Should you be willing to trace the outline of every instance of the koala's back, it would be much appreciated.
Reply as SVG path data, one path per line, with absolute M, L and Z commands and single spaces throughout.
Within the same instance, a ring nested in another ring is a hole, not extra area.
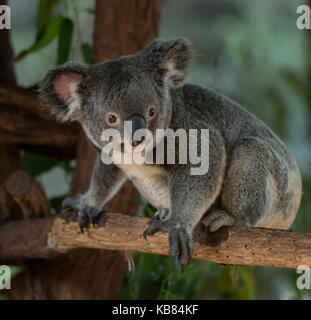
M 233 215 L 247 216 L 247 222 L 241 220 L 241 224 L 253 226 L 285 229 L 289 228 L 297 213 L 301 197 L 301 176 L 296 161 L 279 138 L 263 122 L 236 103 L 215 91 L 192 85 L 186 85 L 172 91 L 173 105 L 173 127 L 196 128 L 205 128 L 210 129 L 210 137 L 215 129 L 223 137 L 226 153 L 226 167 L 221 194 L 218 199 L 221 208 Z M 210 148 L 210 159 L 216 151 Z

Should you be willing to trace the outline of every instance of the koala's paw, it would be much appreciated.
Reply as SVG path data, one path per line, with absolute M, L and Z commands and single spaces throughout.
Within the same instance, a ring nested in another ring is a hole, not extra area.
M 86 203 L 84 195 L 78 194 L 73 197 L 69 198 L 66 198 L 63 202 L 60 210 L 67 209 L 79 210 L 78 223 L 82 234 L 85 226 L 88 220 L 95 226 L 97 224 L 99 216 L 102 212 L 100 209 L 90 206 Z
M 185 267 L 189 262 L 193 253 L 193 246 L 192 233 L 187 231 L 186 228 L 174 226 L 169 229 L 168 233 L 169 237 L 169 252 L 172 262 L 177 256 L 181 267 L 183 273 Z
M 155 218 L 151 220 L 149 224 L 147 229 L 144 231 L 143 236 L 146 240 L 148 235 L 149 237 L 159 231 L 168 231 L 168 224 L 170 213 L 171 212 L 167 209 L 160 208 L 162 209 L 157 210 L 155 214 Z
M 168 209 L 162 208 L 160 209 L 158 209 L 155 213 L 155 219 L 158 220 L 163 221 L 163 222 L 168 220 L 170 215 L 170 211 Z
M 211 212 L 201 220 L 201 222 L 204 226 L 208 228 L 210 232 L 212 232 L 216 231 L 222 227 L 225 226 L 233 226 L 235 223 L 235 219 L 228 213 L 222 210 L 217 210 Z
M 86 205 L 84 205 L 80 211 L 79 214 L 78 219 L 78 223 L 82 234 L 83 232 L 84 234 L 84 228 L 88 220 L 92 223 L 95 228 L 96 225 L 99 217 L 102 212 L 100 209 Z

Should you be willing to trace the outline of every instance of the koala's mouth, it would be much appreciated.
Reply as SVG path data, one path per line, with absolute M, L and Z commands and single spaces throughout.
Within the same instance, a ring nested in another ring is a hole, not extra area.
M 132 150 L 134 150 L 145 141 L 145 137 L 141 137 L 141 140 L 140 141 L 134 140 L 129 144 L 132 146 Z M 124 153 L 125 151 L 125 144 L 123 141 L 121 144 L 121 152 Z
M 146 137 L 142 137 L 141 140 L 142 141 L 135 141 L 137 140 L 132 141 L 132 147 L 135 148 L 143 142 L 144 142 L 145 138 Z

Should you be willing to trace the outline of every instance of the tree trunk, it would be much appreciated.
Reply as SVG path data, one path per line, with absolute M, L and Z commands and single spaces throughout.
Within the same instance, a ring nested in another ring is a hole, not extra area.
M 19 150 L 14 146 L 12 146 L 1 143 L 0 146 L 0 223 L 11 218 L 15 218 L 20 216 L 19 212 L 18 207 L 10 196 L 6 190 L 5 186 L 5 182 L 9 175 L 14 171 L 20 168 Z M 0 84 L 9 85 L 15 85 L 16 82 L 13 64 L 13 53 L 11 49 L 9 38 L 9 34 L 8 30 L 4 29 L 0 31 L 0 50 L 1 54 L 0 65 Z M 0 5 L 5 5 L 7 4 L 6 0 L 0 0 Z
M 125 268 L 125 259 L 123 253 L 116 251 L 89 249 L 76 249 L 68 253 L 45 261 L 39 260 L 28 263 L 24 272 L 13 279 L 12 288 L 7 296 L 11 299 L 117 299 Z M 143 0 L 96 0 L 96 14 L 93 44 L 93 59 L 94 63 L 132 53 L 141 49 L 157 36 L 160 1 L 156 0 L 147 1 Z M 92 170 L 95 160 L 95 153 L 88 143 L 83 133 L 81 133 L 77 150 L 76 166 L 73 176 L 70 194 L 82 193 L 86 191 L 88 187 Z M 104 209 L 109 210 L 135 213 L 137 208 L 135 203 L 130 200 L 136 193 L 131 184 L 126 184 L 119 193 Z

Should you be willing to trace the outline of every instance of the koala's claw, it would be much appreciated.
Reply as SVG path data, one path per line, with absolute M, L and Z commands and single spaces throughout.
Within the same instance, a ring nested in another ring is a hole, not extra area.
M 156 232 L 161 231 L 167 231 L 168 229 L 167 223 L 166 221 L 162 221 L 157 218 L 151 220 L 147 229 L 143 232 L 143 236 L 145 240 L 147 240 L 147 236 L 150 236 L 155 234 Z
M 189 262 L 193 253 L 194 249 L 193 248 L 192 238 L 184 228 L 173 228 L 173 229 L 169 231 L 169 255 L 170 253 L 171 261 L 173 262 L 177 256 L 183 273 L 185 267 Z
M 143 236 L 146 241 L 148 235 L 149 237 L 159 231 L 167 231 L 168 229 L 168 225 L 169 211 L 168 209 L 164 209 L 160 208 L 155 214 L 155 218 L 151 220 L 149 224 L 147 229 L 144 231 Z
M 100 209 L 87 205 L 87 204 L 84 200 L 83 195 L 79 194 L 78 194 L 73 197 L 69 198 L 66 198 L 63 202 L 61 208 L 61 210 L 66 209 L 72 209 L 77 210 L 79 211 L 78 222 L 80 229 L 81 233 L 84 233 L 84 228 L 88 220 L 92 223 L 94 227 L 97 225 L 99 216 L 102 212 Z
M 89 206 L 85 207 L 80 211 L 78 219 L 78 223 L 80 228 L 81 233 L 84 233 L 84 228 L 88 220 L 92 223 L 94 227 L 97 225 L 100 214 L 103 213 L 102 210 L 92 207 L 87 207 Z
M 155 214 L 155 218 L 150 221 L 148 228 L 144 231 L 143 236 L 146 241 L 147 237 L 152 235 L 159 231 L 168 231 L 169 237 L 169 252 L 172 264 L 177 256 L 183 273 L 185 267 L 189 262 L 193 253 L 192 235 L 187 232 L 185 228 L 181 227 L 177 228 L 175 223 L 170 218 L 170 210 L 161 208 Z

